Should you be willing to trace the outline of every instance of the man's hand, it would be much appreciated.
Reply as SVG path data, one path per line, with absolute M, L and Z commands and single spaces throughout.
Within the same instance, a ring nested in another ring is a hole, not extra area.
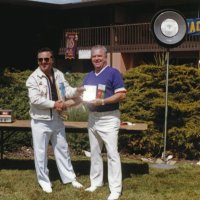
M 79 97 L 71 99 L 69 99 L 64 102 L 64 109 L 66 109 L 73 106 L 79 105 L 82 101 L 83 100 Z
M 77 91 L 76 89 L 77 96 L 82 96 L 83 92 L 86 90 L 82 85 L 81 87 L 77 87 Z
M 61 112 L 64 108 L 64 102 L 61 100 L 59 100 L 55 102 L 54 107 L 58 112 Z
M 87 103 L 95 106 L 99 106 L 104 105 L 104 100 L 102 99 L 98 99 L 100 98 L 93 100 L 87 102 Z
M 64 103 L 64 109 L 66 109 L 74 105 L 75 105 L 75 103 L 73 99 L 68 99 L 70 100 L 66 100 Z

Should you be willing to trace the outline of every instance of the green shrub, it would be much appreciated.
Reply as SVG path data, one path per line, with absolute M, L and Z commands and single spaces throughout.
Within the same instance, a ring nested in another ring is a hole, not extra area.
M 31 71 L 17 72 L 12 72 L 12 73 L 6 70 L 5 70 L 4 74 L 5 75 L 1 77 L 0 92 L 0 105 L 1 109 L 9 109 L 13 110 L 14 116 L 18 119 L 22 120 L 29 119 L 29 115 L 28 111 L 29 111 L 28 95 L 27 90 L 25 84 L 25 82 L 27 78 L 31 73 Z
M 1 78 L 0 87 L 0 109 L 9 109 L 13 110 L 14 117 L 19 120 L 25 120 L 30 119 L 29 111 L 30 105 L 29 107 L 28 91 L 25 85 L 25 83 L 28 77 L 33 71 L 12 72 L 5 70 Z M 12 134 L 10 131 L 5 134 L 6 141 L 4 145 L 5 150 L 9 151 L 13 151 L 22 146 L 30 146 L 32 143 L 31 134 L 23 134 L 19 132 Z M 68 109 L 66 112 L 68 116 L 66 120 L 75 121 L 87 121 L 87 111 L 83 105 L 81 105 L 76 107 Z M 80 86 L 83 78 L 85 74 L 78 73 L 76 74 L 72 74 L 66 75 L 66 78 L 72 86 Z M 85 143 L 82 148 L 88 145 L 88 140 L 84 139 L 81 143 L 81 137 L 76 141 L 73 140 L 70 135 L 70 140 L 69 145 L 73 147 L 77 147 L 75 151 L 79 152 L 81 151 L 80 144 Z
M 142 139 L 132 138 L 132 135 L 128 141 L 129 152 L 134 153 L 138 145 L 144 154 L 149 154 L 150 151 L 153 156 L 161 155 L 163 148 L 163 134 L 164 126 L 165 104 L 165 67 L 157 66 L 143 65 L 132 69 L 127 72 L 124 77 L 125 84 L 128 91 L 126 101 L 122 102 L 120 107 L 122 114 L 122 120 L 133 122 L 144 122 L 148 123 L 148 130 L 143 135 Z M 200 79 L 200 70 L 191 67 L 181 66 L 169 66 L 169 83 L 168 106 L 168 124 L 167 147 L 168 153 L 172 153 L 179 157 L 183 157 L 192 159 L 199 157 L 199 143 L 200 123 L 199 119 L 200 109 L 200 87 L 199 83 Z
M 124 76 L 124 80 L 127 91 L 127 98 L 120 104 L 121 116 L 121 121 L 129 121 L 133 123 L 142 122 L 148 124 L 148 131 L 138 132 L 134 134 L 119 135 L 119 149 L 121 152 L 141 154 L 151 156 L 161 156 L 163 149 L 163 141 L 165 106 L 165 67 L 159 66 L 144 65 L 130 69 Z M 167 153 L 171 153 L 175 156 L 184 158 L 195 159 L 199 159 L 200 155 L 200 84 L 200 71 L 192 67 L 184 66 L 169 66 L 169 81 L 167 139 Z M 2 109 L 12 109 L 17 119 L 30 119 L 27 88 L 25 86 L 25 82 L 32 71 L 12 72 L 5 70 L 0 83 L 0 104 Z M 79 153 L 84 149 L 89 150 L 88 135 L 84 133 L 80 134 L 66 134 L 69 140 L 69 144 L 73 151 Z M 14 150 L 19 146 L 27 145 L 31 144 L 31 137 L 29 133 L 29 139 L 21 133 L 10 137 L 6 144 L 6 150 Z M 87 121 L 88 110 L 82 105 L 66 110 L 68 116 L 67 120 L 74 121 Z M 66 78 L 72 86 L 80 86 L 85 75 L 81 73 L 66 74 Z

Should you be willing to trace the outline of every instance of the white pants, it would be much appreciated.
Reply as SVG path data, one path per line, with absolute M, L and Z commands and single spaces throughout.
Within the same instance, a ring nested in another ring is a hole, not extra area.
M 49 141 L 51 141 L 53 148 L 54 153 L 56 162 L 61 179 L 64 184 L 67 183 L 72 182 L 76 178 L 71 162 L 70 154 L 66 140 L 65 135 L 65 128 L 63 123 L 61 119 L 58 117 L 51 121 L 37 120 L 31 120 L 32 133 L 34 152 L 34 159 L 37 177 L 38 181 L 41 186 L 50 185 L 51 187 L 51 183 L 49 177 L 49 171 L 47 165 L 48 161 L 47 154 L 48 149 Z
M 109 188 L 111 192 L 116 192 L 121 193 L 122 187 L 122 177 L 121 164 L 120 157 L 118 151 L 118 135 L 120 124 L 120 112 L 117 110 L 113 111 L 105 112 L 90 112 L 89 115 L 88 126 L 88 130 L 90 143 L 91 159 L 90 180 L 92 186 L 103 186 L 103 160 L 101 154 L 102 148 L 104 142 L 106 149 L 107 153 L 108 171 L 108 178 Z

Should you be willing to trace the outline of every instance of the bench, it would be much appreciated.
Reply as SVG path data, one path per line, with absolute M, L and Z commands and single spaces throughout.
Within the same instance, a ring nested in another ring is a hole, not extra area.
M 0 135 L 1 153 L 1 159 L 3 159 L 4 147 L 4 143 L 9 136 L 15 133 L 17 131 L 21 131 L 26 132 L 31 131 L 31 121 L 29 120 L 17 120 L 11 123 L 0 123 Z M 75 133 L 87 133 L 87 122 L 79 122 L 65 121 L 64 123 L 66 132 Z M 120 128 L 119 133 L 125 134 L 129 133 L 132 133 L 136 131 L 143 131 L 147 130 L 147 124 L 143 123 L 134 123 L 136 124 L 128 125 L 121 125 Z M 7 131 L 11 132 L 10 133 L 8 137 L 7 137 L 5 138 L 4 136 Z

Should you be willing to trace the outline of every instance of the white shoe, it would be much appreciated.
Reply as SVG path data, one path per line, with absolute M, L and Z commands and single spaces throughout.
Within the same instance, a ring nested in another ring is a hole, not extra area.
M 42 190 L 47 193 L 52 193 L 52 189 L 51 186 L 49 186 L 45 185 L 47 186 L 42 186 Z
M 79 188 L 83 188 L 83 185 L 77 181 L 75 179 L 72 183 L 72 185 L 74 188 L 78 188 L 79 190 Z
M 89 192 L 93 192 L 98 188 L 95 186 L 91 186 L 87 188 L 86 187 L 85 191 Z
M 116 192 L 115 193 L 114 192 L 110 193 L 110 194 L 108 198 L 108 200 L 115 200 L 119 199 L 119 198 L 121 194 Z

